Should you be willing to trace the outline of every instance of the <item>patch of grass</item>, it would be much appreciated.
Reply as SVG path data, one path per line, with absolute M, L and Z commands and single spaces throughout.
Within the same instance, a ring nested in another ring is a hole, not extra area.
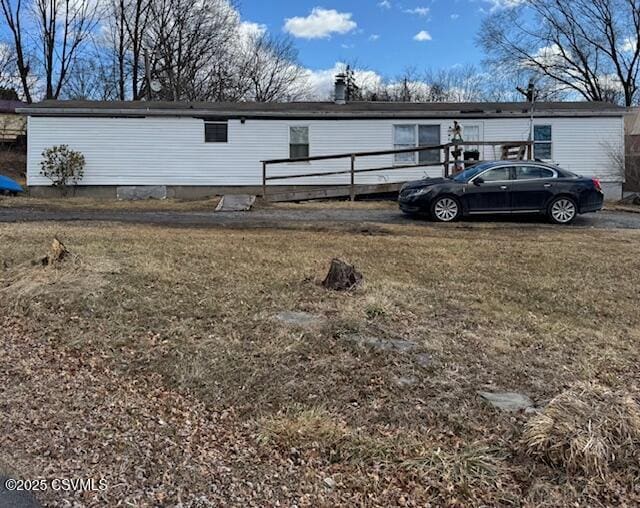
M 474 487 L 485 489 L 496 489 L 507 470 L 506 459 L 504 451 L 494 447 L 487 446 L 481 443 L 471 443 L 459 449 L 450 451 L 439 448 L 429 450 L 425 455 L 403 461 L 402 466 L 406 468 L 418 468 L 429 477 L 440 477 L 470 494 Z
M 218 203 L 219 198 L 202 199 L 198 200 L 158 199 L 153 199 L 130 201 L 122 201 L 114 199 L 103 199 L 80 197 L 38 198 L 26 196 L 0 198 L 0 207 L 26 208 L 50 211 L 87 211 L 96 210 L 133 211 L 176 211 L 189 212 L 206 211 L 213 212 Z
M 542 405 L 575 384 L 594 382 L 636 394 L 640 316 L 636 311 L 640 288 L 640 236 L 639 232 L 540 228 L 495 230 L 386 225 L 384 235 L 360 235 L 334 224 L 329 232 L 305 226 L 297 230 L 186 229 L 104 224 L 0 224 L 0 268 L 0 318 L 21 324 L 21 334 L 33 341 L 45 339 L 54 359 L 45 365 L 55 373 L 59 362 L 82 357 L 75 369 L 96 363 L 104 371 L 144 391 L 144 380 L 196 403 L 216 415 L 217 431 L 250 432 L 252 437 L 224 458 L 263 490 L 240 487 L 247 505 L 253 491 L 264 506 L 291 500 L 266 480 L 273 471 L 292 473 L 279 483 L 315 504 L 398 505 L 400 496 L 417 505 L 495 505 L 525 499 L 534 505 L 548 493 L 556 504 L 610 504 L 614 496 L 631 506 L 638 497 L 616 466 L 596 489 L 591 478 L 578 478 L 562 463 L 517 452 L 526 417 L 506 415 L 487 407 L 475 394 L 483 386 L 524 393 Z M 328 291 L 318 285 L 332 257 L 345 258 L 364 274 L 365 284 L 353 294 Z M 55 234 L 82 262 L 47 271 L 27 263 L 43 254 Z M 6 440 L 1 443 L 27 475 L 30 462 L 55 469 L 59 456 L 44 456 L 41 449 L 23 449 Z M 42 400 L 34 414 L 45 412 L 56 428 L 82 429 L 82 418 L 66 408 L 61 396 L 55 409 Z M 2 378 L 17 357 L 9 341 L 0 355 L 0 381 L 10 386 L 14 379 L 39 380 L 33 366 Z M 385 351 L 352 343 L 350 333 L 415 343 L 409 351 Z M 303 311 L 319 316 L 327 324 L 309 329 L 288 326 L 274 317 L 282 311 Z M 46 442 L 45 426 L 15 427 L 27 437 Z M 325 476 L 335 475 L 339 487 L 329 492 L 318 488 Z M 196 479 L 212 482 L 215 475 L 203 465 Z M 11 421 L 20 422 L 21 407 L 11 403 Z M 417 361 L 423 352 L 431 359 L 427 369 Z M 166 495 L 175 504 L 186 499 L 176 492 Z M 145 428 L 145 422 L 132 416 L 134 428 Z M 573 462 L 592 460 L 573 451 Z M 74 385 L 74 390 L 91 390 L 89 383 Z M 9 398 L 0 399 L 0 412 L 10 405 Z M 300 460 L 290 457 L 291 447 L 299 450 Z
M 579 383 L 570 389 L 553 398 L 540 414 L 530 419 L 526 424 L 522 442 L 523 449 L 527 454 L 555 464 L 573 473 L 577 472 L 604 477 L 609 473 L 611 468 L 622 468 L 637 467 L 640 456 L 640 404 L 627 390 L 614 391 L 600 385 L 589 383 Z

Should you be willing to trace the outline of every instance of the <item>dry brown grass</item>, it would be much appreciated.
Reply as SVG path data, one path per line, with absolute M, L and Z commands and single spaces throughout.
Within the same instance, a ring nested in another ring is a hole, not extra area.
M 552 399 L 540 414 L 530 419 L 526 424 L 523 439 L 523 446 L 526 453 L 560 466 L 573 473 L 597 474 L 603 477 L 613 468 L 637 468 L 640 457 L 640 406 L 632 394 L 624 390 L 615 391 L 594 383 L 578 383 L 577 385 Z
M 461 506 L 638 504 L 640 497 L 621 468 L 612 466 L 605 479 L 573 474 L 564 467 L 520 453 L 519 444 L 527 416 L 502 414 L 486 406 L 475 394 L 480 387 L 523 392 L 541 405 L 577 383 L 595 382 L 617 391 L 638 392 L 640 321 L 636 306 L 640 292 L 640 232 L 539 228 L 493 230 L 386 225 L 384 235 L 373 236 L 352 230 L 319 231 L 306 225 L 297 230 L 182 229 L 139 226 L 34 224 L 0 224 L 0 262 L 10 265 L 0 275 L 0 319 L 21 325 L 0 351 L 0 381 L 24 400 L 36 388 L 46 395 L 49 385 L 61 391 L 54 404 L 43 395 L 27 408 L 12 403 L 8 394 L 0 399 L 0 460 L 19 465 L 21 473 L 36 475 L 45 470 L 62 476 L 77 472 L 83 461 L 73 447 L 120 446 L 119 456 L 128 465 L 138 460 L 138 450 L 122 444 L 132 436 L 110 420 L 108 407 L 99 413 L 111 432 L 108 443 L 98 430 L 87 443 L 81 431 L 90 409 L 77 407 L 72 394 L 100 406 L 90 384 L 136 387 L 136 404 L 141 404 L 151 379 L 153 386 L 216 415 L 217 433 L 229 434 L 219 460 L 230 472 L 224 483 L 200 462 L 190 477 L 172 477 L 189 458 L 156 444 L 127 488 L 139 490 L 128 498 L 152 506 L 161 493 L 166 505 L 194 503 L 198 496 L 217 501 L 221 492 L 234 493 L 230 504 L 368 505 Z M 353 293 L 329 292 L 317 284 L 334 256 L 350 261 L 364 274 L 365 284 Z M 83 262 L 53 273 L 22 264 L 43 254 L 56 234 Z M 273 317 L 284 310 L 305 311 L 325 317 L 325 326 L 306 330 L 287 326 Z M 382 351 L 355 343 L 353 334 L 415 342 L 412 351 Z M 15 346 L 23 342 L 39 351 L 45 339 L 47 356 L 22 367 Z M 175 428 L 199 426 L 198 436 L 209 436 L 209 424 L 186 413 L 168 429 L 175 445 Z M 75 442 L 60 440 L 54 454 L 46 444 L 50 426 L 78 431 Z M 126 405 L 127 425 L 142 429 L 155 416 L 152 402 L 141 417 Z M 118 464 L 99 458 L 92 468 L 119 479 Z M 55 372 L 84 379 L 88 382 L 59 385 Z M 152 464 L 162 462 L 170 481 L 163 481 Z M 324 487 L 323 477 L 337 481 L 334 490 Z M 105 500 L 90 498 L 86 504 L 106 507 Z M 421 354 L 432 358 L 427 367 L 416 361 Z M 150 433 L 144 433 L 138 446 L 144 451 Z M 167 487 L 177 482 L 186 489 L 180 493 Z M 41 444 L 37 449 L 24 445 L 34 438 Z M 115 489 L 111 504 L 121 499 Z M 573 461 L 587 460 L 574 452 Z M 74 455 L 74 470 L 66 463 Z
M 101 199 L 81 197 L 39 198 L 24 196 L 16 197 L 0 197 L 0 207 L 13 208 L 26 208 L 50 211 L 89 211 L 93 210 L 134 211 L 180 211 L 184 212 L 195 211 L 206 211 L 213 212 L 218 203 L 219 198 L 192 200 L 164 199 L 165 200 L 152 199 L 132 201 L 123 201 L 112 199 Z
M 115 260 L 104 258 L 92 258 L 86 259 L 72 253 L 66 259 L 53 265 L 43 266 L 39 259 L 35 259 L 17 264 L 13 260 L 7 261 L 0 284 L 0 297 L 7 301 L 7 306 L 13 309 L 27 311 L 39 302 L 46 301 L 50 302 L 58 300 L 78 305 L 87 297 L 96 298 L 108 283 L 107 275 L 118 273 L 119 267 Z

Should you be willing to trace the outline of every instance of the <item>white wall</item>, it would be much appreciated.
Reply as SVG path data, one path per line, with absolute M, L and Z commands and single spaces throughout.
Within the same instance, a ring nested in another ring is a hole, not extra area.
M 260 185 L 262 181 L 261 159 L 288 158 L 288 126 L 293 125 L 309 125 L 310 155 L 393 149 L 393 124 L 441 124 L 441 141 L 446 143 L 452 120 L 432 121 L 398 120 L 319 120 L 307 121 L 261 120 L 229 120 L 228 143 L 204 143 L 203 120 L 190 118 L 104 118 L 30 117 L 28 131 L 28 185 L 49 185 L 49 181 L 38 174 L 42 150 L 53 145 L 66 144 L 84 154 L 86 161 L 84 185 Z M 547 120 L 539 119 L 535 123 L 552 124 L 554 161 L 562 167 L 581 174 L 600 177 L 605 181 L 623 181 L 612 165 L 606 146 L 623 146 L 623 118 L 556 118 Z M 479 124 L 483 140 L 526 140 L 530 124 L 527 119 L 487 119 L 483 120 L 464 120 L 463 124 Z M 442 169 L 438 167 L 429 169 L 399 170 L 360 174 L 355 183 L 381 183 L 441 175 Z M 349 159 L 270 166 L 269 175 L 349 169 Z M 278 180 L 274 184 L 331 184 L 348 182 L 349 175 L 328 177 Z M 393 165 L 392 155 L 358 159 L 357 168 Z M 501 156 L 488 146 L 484 154 L 487 159 Z

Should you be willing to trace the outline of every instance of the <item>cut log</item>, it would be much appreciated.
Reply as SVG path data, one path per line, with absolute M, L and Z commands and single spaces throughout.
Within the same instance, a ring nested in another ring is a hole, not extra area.
M 363 280 L 362 274 L 355 269 L 355 267 L 339 259 L 333 258 L 328 273 L 322 284 L 325 288 L 340 291 L 349 291 L 356 288 Z

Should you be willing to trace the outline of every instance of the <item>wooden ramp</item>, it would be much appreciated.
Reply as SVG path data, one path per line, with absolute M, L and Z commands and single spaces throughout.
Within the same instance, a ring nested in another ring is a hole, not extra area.
M 278 191 L 277 188 L 269 189 L 267 195 L 267 200 L 271 202 L 292 202 L 318 199 L 339 198 L 349 198 L 351 193 L 351 187 L 347 185 L 343 186 L 336 186 L 318 187 L 307 189 L 301 188 L 296 190 Z M 405 182 L 362 185 L 355 185 L 357 195 L 366 195 L 390 193 L 398 192 Z
M 349 197 L 353 202 L 357 195 L 381 194 L 398 192 L 404 182 L 365 185 L 356 183 L 356 176 L 365 173 L 370 174 L 382 171 L 410 170 L 427 167 L 442 167 L 444 177 L 449 176 L 452 164 L 455 169 L 466 162 L 459 160 L 463 147 L 472 146 L 477 153 L 480 146 L 497 146 L 501 148 L 503 159 L 524 159 L 526 155 L 531 159 L 533 142 L 529 141 L 476 141 L 470 142 L 457 141 L 450 143 L 389 150 L 321 155 L 302 158 L 262 160 L 262 195 L 265 200 L 277 202 Z M 302 173 L 269 175 L 267 170 L 269 165 L 315 162 L 340 159 L 349 159 L 349 169 L 325 171 L 315 171 Z M 292 190 L 290 184 L 284 189 L 279 189 L 276 184 L 269 182 L 284 181 L 299 178 L 333 177 L 341 175 L 349 179 L 349 185 L 305 186 L 301 185 Z M 413 154 L 413 161 L 406 164 L 394 164 L 390 166 L 356 169 L 356 161 L 361 158 L 397 154 Z M 444 151 L 444 161 L 424 162 L 415 159 L 415 154 L 427 151 Z

